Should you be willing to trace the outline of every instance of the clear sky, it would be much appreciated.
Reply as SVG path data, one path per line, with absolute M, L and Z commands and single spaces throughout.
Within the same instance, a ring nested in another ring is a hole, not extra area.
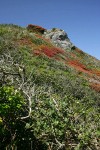
M 47 29 L 49 29 L 55 27 L 62 29 L 66 31 L 71 41 L 78 47 L 89 54 L 99 59 L 100 59 L 100 0 L 0 0 L 0 24 L 5 23 L 9 24 L 10 23 L 16 24 L 25 27 L 29 24 L 34 24 L 39 25 Z

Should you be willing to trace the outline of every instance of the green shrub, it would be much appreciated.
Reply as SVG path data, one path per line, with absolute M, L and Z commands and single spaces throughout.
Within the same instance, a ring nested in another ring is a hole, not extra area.
M 18 121 L 23 113 L 23 108 L 24 108 L 23 106 L 25 103 L 23 98 L 19 92 L 12 87 L 6 86 L 2 87 L 0 87 L 0 147 L 4 146 L 5 147 L 10 144 L 14 144 L 12 143 L 14 142 L 17 135 L 16 135 L 14 139 L 14 133 L 15 135 L 18 129 L 17 125 L 18 123 Z M 9 136 L 9 140 L 7 140 L 8 138 Z

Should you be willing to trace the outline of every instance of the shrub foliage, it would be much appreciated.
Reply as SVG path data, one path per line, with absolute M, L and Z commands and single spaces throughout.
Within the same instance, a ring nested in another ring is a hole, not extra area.
M 23 28 L 19 27 L 15 25 L 0 25 L 0 149 L 9 150 L 18 150 L 22 149 L 27 150 L 27 149 L 32 150 L 99 150 L 99 135 L 100 137 L 99 128 L 99 105 L 100 93 L 91 88 L 88 81 L 88 75 L 83 73 L 83 72 L 80 73 L 68 64 L 64 62 L 74 58 L 69 54 L 73 54 L 75 57 L 75 50 L 73 53 L 69 51 L 68 55 L 62 50 L 56 47 L 50 43 L 39 36 L 39 39 L 34 31 L 35 30 L 33 26 L 27 27 L 32 30 L 32 33 Z M 74 66 L 79 65 L 78 61 L 73 60 Z M 39 55 L 34 55 L 33 51 L 39 51 Z M 99 68 L 98 61 L 94 64 Z M 81 62 L 81 69 L 85 64 Z M 86 74 L 87 73 L 86 67 L 84 68 Z M 92 62 L 92 57 L 88 57 Z M 76 58 L 81 57 L 77 54 Z M 73 64 L 72 59 L 69 63 Z M 83 58 L 87 57 L 85 53 Z M 90 74 L 89 78 L 94 76 Z M 58 57 L 59 60 L 54 58 Z M 76 52 L 79 53 L 78 49 Z M 40 55 L 41 51 L 42 55 Z

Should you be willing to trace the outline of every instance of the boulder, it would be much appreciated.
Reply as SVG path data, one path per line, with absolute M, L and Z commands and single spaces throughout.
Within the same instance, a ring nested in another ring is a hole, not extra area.
M 68 37 L 67 33 L 63 30 L 56 28 L 52 28 L 54 29 L 48 30 L 45 31 L 43 36 L 46 38 L 51 40 L 52 42 L 53 43 L 57 46 L 61 48 L 65 49 L 73 47 L 73 44 L 71 43 L 69 38 Z

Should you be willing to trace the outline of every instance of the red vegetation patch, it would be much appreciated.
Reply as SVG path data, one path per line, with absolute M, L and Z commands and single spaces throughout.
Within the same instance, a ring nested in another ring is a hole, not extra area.
M 35 50 L 35 55 L 37 53 L 38 54 L 43 53 L 47 56 L 49 57 L 53 57 L 58 54 L 63 54 L 65 52 L 63 50 L 59 48 L 51 47 L 43 46 L 42 44 L 41 48 L 42 49 L 36 52 Z
M 76 60 L 71 60 L 73 61 L 69 61 L 69 64 L 74 67 L 78 70 L 82 72 L 84 72 L 90 74 L 91 72 L 87 69 L 85 65 L 81 64 L 80 62 Z
M 52 57 L 58 54 L 64 54 L 64 51 L 62 49 L 53 47 L 54 48 L 50 48 L 44 47 L 43 50 L 44 53 L 48 56 Z
M 27 27 L 28 30 L 32 32 L 40 33 L 43 34 L 46 29 L 40 26 L 29 24 Z
M 98 92 L 100 92 L 100 83 L 92 83 L 91 82 L 90 87 Z
M 100 76 L 100 71 L 98 70 L 94 70 L 92 71 L 94 75 L 95 74 L 98 76 Z
M 49 57 L 54 57 L 52 56 L 56 55 L 56 51 L 55 51 L 52 49 L 44 46 L 43 48 L 42 46 L 42 52 Z

